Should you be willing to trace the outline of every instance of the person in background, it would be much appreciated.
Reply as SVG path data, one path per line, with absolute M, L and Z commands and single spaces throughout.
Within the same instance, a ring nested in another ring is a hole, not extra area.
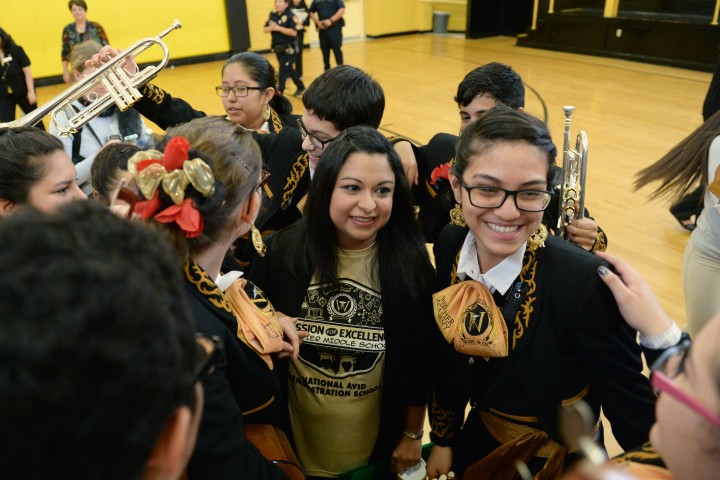
M 6 123 L 15 120 L 17 105 L 26 114 L 37 108 L 37 98 L 30 66 L 31 62 L 23 48 L 15 43 L 12 38 L 4 29 L 0 28 L 0 123 Z M 38 128 L 45 130 L 44 123 L 41 121 L 35 124 Z
M 290 4 L 290 0 L 275 0 L 275 11 L 271 13 L 269 18 L 264 28 L 265 33 L 271 33 L 272 39 L 272 49 L 276 54 L 280 69 L 279 84 L 279 92 L 282 94 L 285 90 L 285 86 L 288 76 L 292 79 L 298 89 L 293 95 L 297 97 L 302 95 L 306 88 L 294 67 L 295 60 L 298 53 L 296 24 L 294 16 L 289 8 Z
M 76 182 L 77 172 L 58 138 L 34 127 L 15 127 L 11 128 L 0 128 L 0 217 L 10 216 L 19 207 L 28 205 L 38 210 L 49 213 L 67 203 L 88 199 Z
M 342 28 L 344 24 L 343 16 L 345 11 L 345 6 L 343 0 L 313 0 L 309 10 L 310 15 L 318 30 L 321 51 L 325 70 L 330 69 L 330 51 L 332 50 L 337 65 L 343 65 L 342 40 Z
M 59 136 L 64 145 L 66 151 L 76 165 L 78 173 L 78 183 L 86 194 L 90 194 L 92 190 L 90 171 L 96 155 L 104 146 L 114 142 L 131 141 L 143 148 L 151 146 L 153 142 L 151 132 L 146 126 L 139 113 L 132 107 L 122 111 L 113 104 L 104 111 L 93 118 L 77 131 L 67 136 L 60 136 L 56 126 L 51 124 L 50 133 Z M 70 59 L 73 81 L 80 82 L 95 69 L 86 66 L 85 62 L 99 52 L 102 47 L 99 43 L 91 40 L 77 44 L 73 47 Z M 94 102 L 108 93 L 100 83 L 66 108 L 65 113 L 69 118 L 90 107 Z
M 61 52 L 63 77 L 63 81 L 67 84 L 71 83 L 72 76 L 69 69 L 70 55 L 73 47 L 79 43 L 89 40 L 93 40 L 103 46 L 110 44 L 104 29 L 99 23 L 87 20 L 86 16 L 88 8 L 87 3 L 83 0 L 69 0 L 68 7 L 74 18 L 74 22 L 65 26 L 62 33 L 62 45 Z
M 292 0 L 291 10 L 296 19 L 297 41 L 298 51 L 295 62 L 295 70 L 298 74 L 301 80 L 303 75 L 303 61 L 304 37 L 307 28 L 310 22 L 310 18 L 307 5 L 305 0 Z
M 142 224 L 122 220 L 91 201 L 65 206 L 51 215 L 28 209 L 0 222 L 0 334 L 0 421 L 4 432 L 0 439 L 0 478 L 49 478 L 65 480 L 176 480 L 181 477 L 193 448 L 203 410 L 203 392 L 198 379 L 218 358 L 212 339 L 196 337 L 183 294 L 176 262 L 165 239 Z
M 637 189 L 657 181 L 661 184 L 650 194 L 650 198 L 669 197 L 674 200 L 683 197 L 699 183 L 702 189 L 704 205 L 694 229 L 686 246 L 683 258 L 682 276 L 687 318 L 687 329 L 691 336 L 697 335 L 703 325 L 720 312 L 720 112 L 716 112 L 712 117 L 674 147 L 661 159 L 638 172 L 634 185 Z

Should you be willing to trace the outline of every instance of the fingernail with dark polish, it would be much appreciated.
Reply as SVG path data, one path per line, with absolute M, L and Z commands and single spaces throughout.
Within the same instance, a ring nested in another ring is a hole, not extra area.
M 603 276 L 607 274 L 608 273 L 608 269 L 604 266 L 600 266 L 599 268 L 598 266 L 598 273 Z

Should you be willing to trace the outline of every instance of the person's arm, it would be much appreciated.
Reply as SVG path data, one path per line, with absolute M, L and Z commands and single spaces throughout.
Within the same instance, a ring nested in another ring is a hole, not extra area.
M 625 449 L 633 448 L 647 441 L 650 429 L 654 421 L 654 407 L 656 398 L 646 376 L 642 373 L 643 367 L 641 351 L 636 339 L 636 330 L 626 323 L 611 290 L 605 285 L 597 270 L 604 266 L 599 263 L 586 264 L 588 258 L 578 253 L 576 257 L 563 257 L 570 263 L 562 267 L 573 271 L 572 275 L 564 274 L 564 281 L 571 281 L 576 283 L 572 300 L 567 300 L 562 308 L 567 311 L 558 313 L 564 325 L 562 330 L 568 335 L 563 340 L 567 345 L 571 345 L 578 360 L 578 365 L 582 367 L 595 398 L 599 400 L 604 413 L 612 425 L 613 433 L 621 447 Z
M 405 419 L 404 432 L 402 437 L 392 453 L 391 462 L 391 468 L 396 473 L 400 473 L 415 465 L 420 461 L 422 450 L 422 440 L 426 406 L 417 406 L 407 405 L 405 412 Z
M 23 72 L 28 93 L 27 92 L 27 97 L 28 101 L 31 105 L 35 105 L 37 102 L 37 100 L 34 88 L 34 84 L 31 71 L 31 68 L 28 66 L 22 68 L 22 72 Z
M 321 23 L 324 28 L 328 28 L 341 21 L 342 17 L 344 13 L 345 9 L 344 7 L 340 8 L 329 18 L 321 21 Z
M 273 21 L 270 21 L 264 29 L 265 33 L 276 31 L 290 37 L 297 37 L 297 31 L 293 28 L 282 27 Z

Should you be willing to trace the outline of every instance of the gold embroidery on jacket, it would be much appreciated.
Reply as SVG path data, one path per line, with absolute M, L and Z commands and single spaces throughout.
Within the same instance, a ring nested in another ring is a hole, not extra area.
M 306 153 L 296 159 L 296 161 L 292 167 L 285 186 L 283 196 L 283 200 L 280 208 L 284 208 L 292 199 L 294 191 L 297 187 L 300 180 L 308 167 L 309 159 L 308 161 L 309 155 Z
M 154 103 L 158 105 L 162 103 L 164 99 L 165 95 L 165 91 L 159 88 L 152 84 L 149 83 L 143 86 L 143 96 L 147 98 Z
M 204 296 L 216 307 L 232 314 L 233 312 L 228 301 L 222 292 L 210 278 L 208 274 L 192 259 L 188 259 L 185 263 L 184 268 L 184 272 L 187 280 L 196 287 L 199 292 Z
M 515 348 L 517 342 L 524 334 L 529 324 L 531 316 L 534 310 L 533 305 L 538 298 L 534 296 L 537 286 L 535 280 L 535 276 L 537 269 L 536 250 L 526 249 L 520 276 L 521 281 L 526 284 L 526 289 L 525 299 L 516 315 L 513 328 L 513 336 L 511 350 Z
M 270 121 L 273 127 L 272 131 L 276 133 L 280 131 L 283 127 L 283 125 L 277 113 L 274 109 L 270 108 Z

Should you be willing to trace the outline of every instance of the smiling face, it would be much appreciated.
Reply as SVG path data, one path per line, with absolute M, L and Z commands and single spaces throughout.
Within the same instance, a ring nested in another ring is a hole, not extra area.
M 302 123 L 309 134 L 303 138 L 302 147 L 309 155 L 310 168 L 315 170 L 320 159 L 323 154 L 328 148 L 327 144 L 320 148 L 313 143 L 311 136 L 323 142 L 338 137 L 342 132 L 330 121 L 321 119 L 314 113 L 312 109 L 306 109 L 302 116 Z
M 375 241 L 378 231 L 387 224 L 392 210 L 395 178 L 386 155 L 357 152 L 350 155 L 340 170 L 330 202 L 329 213 L 336 230 L 337 243 L 340 248 L 347 250 L 358 250 L 368 247 Z
M 60 207 L 74 201 L 88 199 L 78 186 L 76 180 L 77 172 L 72 162 L 64 151 L 58 150 L 39 160 L 44 162 L 43 174 L 40 180 L 30 188 L 27 203 L 33 207 L 45 213 L 52 213 Z
M 71 10 L 71 12 L 75 20 L 75 22 L 79 24 L 85 22 L 86 18 L 86 11 L 83 7 L 76 5 L 72 5 Z
M 453 188 L 456 200 L 461 206 L 467 224 L 474 236 L 477 244 L 479 266 L 483 274 L 500 263 L 503 259 L 517 251 L 537 229 L 542 219 L 543 212 L 527 212 L 518 210 L 513 197 L 508 196 L 499 208 L 481 208 L 473 206 L 469 200 L 468 192 L 460 185 L 459 178 L 452 176 Z M 463 181 L 468 187 L 487 186 L 497 187 L 509 190 L 547 190 L 548 155 L 537 147 L 521 141 L 504 141 L 491 146 L 471 158 L 462 176 Z
M 711 424 L 697 413 L 667 393 L 661 392 L 656 403 L 656 423 L 651 430 L 650 435 L 651 442 L 677 480 L 716 478 L 720 463 L 720 428 Z M 717 351 L 717 343 L 720 338 L 720 315 L 709 322 L 696 338 L 685 360 L 683 371 L 672 379 L 676 386 L 713 412 L 720 414 L 720 397 L 717 374 L 720 361 Z
M 271 86 L 263 90 L 249 89 L 246 96 L 238 97 L 231 91 L 226 97 L 221 97 L 224 108 L 230 120 L 247 128 L 257 130 L 261 128 L 265 121 L 263 117 L 263 111 L 275 92 Z M 254 87 L 259 87 L 258 82 L 253 79 L 241 63 L 231 63 L 225 67 L 222 77 L 222 86 L 227 87 L 241 86 Z

